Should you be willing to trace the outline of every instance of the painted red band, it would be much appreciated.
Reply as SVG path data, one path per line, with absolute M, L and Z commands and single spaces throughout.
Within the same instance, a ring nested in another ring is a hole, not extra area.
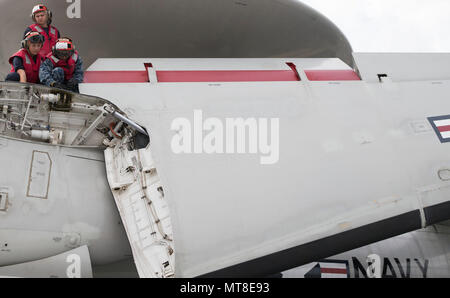
M 305 70 L 308 80 L 313 81 L 349 81 L 360 80 L 359 76 L 352 70 Z
M 301 80 L 293 70 L 223 70 L 221 71 L 156 71 L 157 78 L 159 83 L 178 82 L 253 82 L 286 81 L 297 81 Z M 84 77 L 84 83 L 142 83 L 149 82 L 147 71 L 86 71 Z
M 142 83 L 149 82 L 148 74 L 147 71 L 86 71 L 84 74 L 84 83 Z
M 220 71 L 156 71 L 158 82 L 245 82 L 268 81 L 298 81 L 296 74 L 291 70 L 222 70 Z
M 338 274 L 347 274 L 347 269 L 330 268 L 321 268 L 321 273 Z

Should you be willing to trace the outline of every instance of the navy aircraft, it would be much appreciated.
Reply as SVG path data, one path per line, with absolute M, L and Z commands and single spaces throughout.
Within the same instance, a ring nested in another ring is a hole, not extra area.
M 326 18 L 297 1 L 192 1 L 187 8 L 179 1 L 168 1 L 162 6 L 155 1 L 130 1 L 128 7 L 105 5 L 106 1 L 86 2 L 79 19 L 64 19 L 68 4 L 49 0 L 47 5 L 54 10 L 55 24 L 72 36 L 88 65 L 78 94 L 34 84 L 0 83 L 0 276 L 50 276 L 89 277 L 106 267 L 132 258 L 140 277 L 216 277 L 265 276 L 281 272 L 286 276 L 324 277 L 391 276 L 448 276 L 448 229 L 443 221 L 450 219 L 450 163 L 447 146 L 450 140 L 449 70 L 444 67 L 450 60 L 450 54 L 403 54 L 353 53 L 344 35 Z M 363 248 L 356 252 L 350 250 L 383 240 L 397 243 L 399 238 L 386 239 L 428 227 L 434 236 L 407 236 L 408 242 L 418 239 L 430 249 L 390 250 L 391 244 L 381 244 L 381 250 Z M 17 24 L 17 11 L 32 2 L 2 1 L 1 11 L 15 17 L 0 29 L 21 36 L 21 29 L 9 27 Z M 14 51 L 2 42 L 1 60 Z M 97 18 L 100 12 L 111 18 Z

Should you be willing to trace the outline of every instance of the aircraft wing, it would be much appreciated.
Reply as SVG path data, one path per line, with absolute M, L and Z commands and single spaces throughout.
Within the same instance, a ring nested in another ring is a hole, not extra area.
M 149 132 L 150 146 L 130 151 L 125 139 L 107 149 L 105 154 L 110 185 L 125 224 L 140 276 L 264 276 L 423 227 L 449 218 L 450 190 L 448 144 L 441 142 L 429 119 L 450 114 L 449 91 L 449 77 L 441 77 L 436 85 L 428 81 L 403 81 L 361 80 L 354 71 L 338 59 L 100 59 L 87 70 L 85 83 L 80 86 L 80 92 L 108 99 Z M 233 152 L 219 142 L 227 135 L 226 120 L 239 118 L 244 120 L 255 119 L 260 134 L 255 152 Z M 173 145 L 185 131 L 181 131 L 177 121 L 191 123 L 191 153 L 175 152 Z M 268 149 L 268 136 L 280 146 Z M 211 123 L 216 123 L 223 130 L 212 133 Z M 435 66 L 450 61 L 448 56 L 442 56 Z M 269 123 L 265 131 L 262 124 L 266 119 Z M 411 69 L 410 63 L 399 65 Z

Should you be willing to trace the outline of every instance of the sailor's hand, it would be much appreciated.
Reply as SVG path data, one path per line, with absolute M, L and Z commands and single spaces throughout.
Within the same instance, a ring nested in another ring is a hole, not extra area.
M 58 89 L 63 89 L 67 90 L 69 88 L 64 84 L 56 82 L 52 82 L 50 85 L 51 87 L 60 88 Z
M 78 83 L 75 79 L 71 78 L 72 79 L 68 80 L 66 84 L 67 84 L 67 88 L 70 90 L 75 91 L 78 84 Z

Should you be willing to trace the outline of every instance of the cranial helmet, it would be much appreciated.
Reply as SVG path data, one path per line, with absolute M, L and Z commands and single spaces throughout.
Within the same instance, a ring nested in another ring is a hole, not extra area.
M 44 43 L 44 36 L 37 32 L 31 31 L 27 33 L 21 43 L 22 48 L 28 49 L 29 45 L 29 43 Z
M 35 22 L 36 22 L 35 18 L 35 14 L 43 11 L 47 13 L 48 19 L 48 25 L 50 25 L 52 21 L 52 12 L 45 6 L 41 4 L 37 5 L 35 5 L 32 10 L 31 17 L 34 23 Z
M 52 48 L 52 53 L 58 58 L 65 58 L 73 55 L 74 54 L 75 48 L 71 39 L 67 37 L 62 37 L 64 38 L 59 38 L 56 42 L 56 43 Z

